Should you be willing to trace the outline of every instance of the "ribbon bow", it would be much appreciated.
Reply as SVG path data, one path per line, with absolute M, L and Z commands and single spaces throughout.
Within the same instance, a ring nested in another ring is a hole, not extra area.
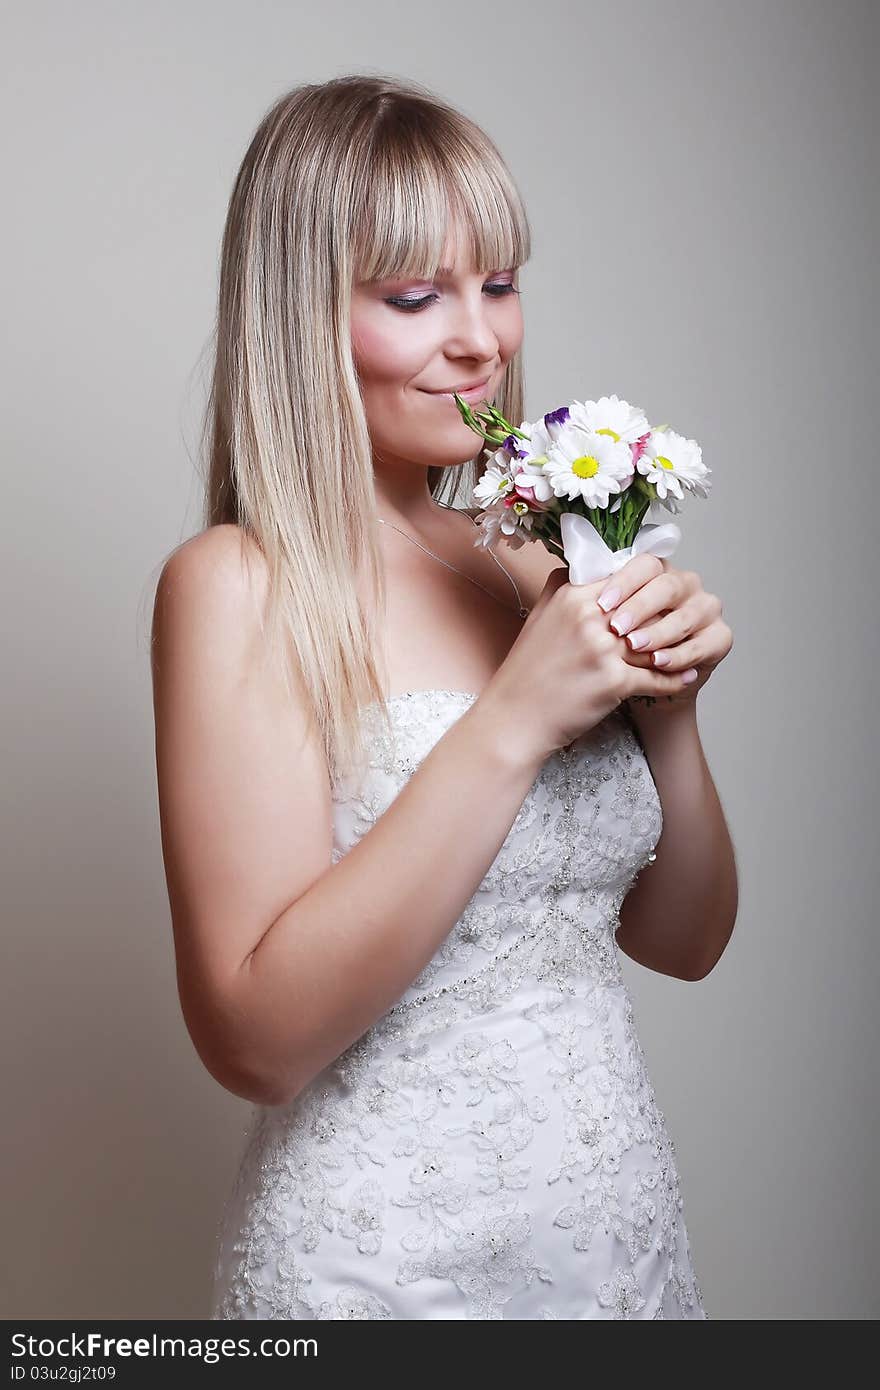
M 569 568 L 569 582 L 575 584 L 588 584 L 601 579 L 619 570 L 632 556 L 642 553 L 650 553 L 664 559 L 673 554 L 681 539 L 681 529 L 673 523 L 657 524 L 643 524 L 635 535 L 632 545 L 616 551 L 611 550 L 588 518 L 573 512 L 566 512 L 561 515 L 560 526 L 564 555 Z

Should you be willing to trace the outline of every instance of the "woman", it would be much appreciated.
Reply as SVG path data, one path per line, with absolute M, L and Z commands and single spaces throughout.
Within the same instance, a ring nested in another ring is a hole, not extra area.
M 206 529 L 167 559 L 155 597 L 153 667 L 161 821 L 183 1014 L 199 1056 L 218 1082 L 256 1108 L 218 1236 L 211 1317 L 299 1319 L 706 1318 L 688 1244 L 674 1151 L 646 1071 L 616 950 L 683 980 L 703 977 L 722 953 L 736 913 L 732 849 L 696 734 L 695 694 L 731 643 L 717 603 L 694 575 L 639 556 L 614 576 L 622 600 L 608 615 L 596 601 L 612 584 L 569 585 L 565 566 L 540 546 L 476 547 L 476 517 L 439 500 L 475 480 L 479 451 L 449 392 L 474 384 L 468 398 L 494 400 L 507 418 L 522 419 L 520 268 L 530 255 L 528 220 L 496 146 L 468 120 L 417 86 L 357 75 L 293 90 L 264 117 L 236 179 L 223 244 Z M 625 603 L 650 640 L 640 653 L 611 624 Z M 650 651 L 667 644 L 670 663 L 656 670 Z M 661 849 L 662 789 L 672 812 Z

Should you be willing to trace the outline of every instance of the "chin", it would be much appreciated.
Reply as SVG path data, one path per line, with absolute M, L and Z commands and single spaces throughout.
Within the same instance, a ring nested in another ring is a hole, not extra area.
M 415 447 L 414 456 L 430 466 L 450 467 L 461 461 L 471 459 L 480 452 L 485 442 L 461 420 L 457 427 L 451 424 L 445 429 L 432 428 Z M 430 451 L 424 447 L 426 442 L 433 446 Z

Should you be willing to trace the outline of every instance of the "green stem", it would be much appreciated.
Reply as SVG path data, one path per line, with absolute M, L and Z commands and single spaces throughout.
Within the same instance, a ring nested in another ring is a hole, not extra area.
M 546 548 L 564 560 L 566 559 L 563 547 L 548 536 L 541 537 Z

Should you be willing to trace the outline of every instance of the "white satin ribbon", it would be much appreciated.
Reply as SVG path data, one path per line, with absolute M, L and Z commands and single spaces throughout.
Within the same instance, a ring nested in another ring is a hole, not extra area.
M 569 583 L 588 584 L 606 577 L 623 567 L 632 556 L 642 553 L 650 553 L 664 559 L 673 554 L 681 539 L 681 529 L 673 523 L 657 524 L 643 524 L 635 535 L 632 545 L 616 551 L 611 550 L 588 518 L 574 512 L 566 512 L 561 515 L 560 524 L 564 554 L 569 567 Z

